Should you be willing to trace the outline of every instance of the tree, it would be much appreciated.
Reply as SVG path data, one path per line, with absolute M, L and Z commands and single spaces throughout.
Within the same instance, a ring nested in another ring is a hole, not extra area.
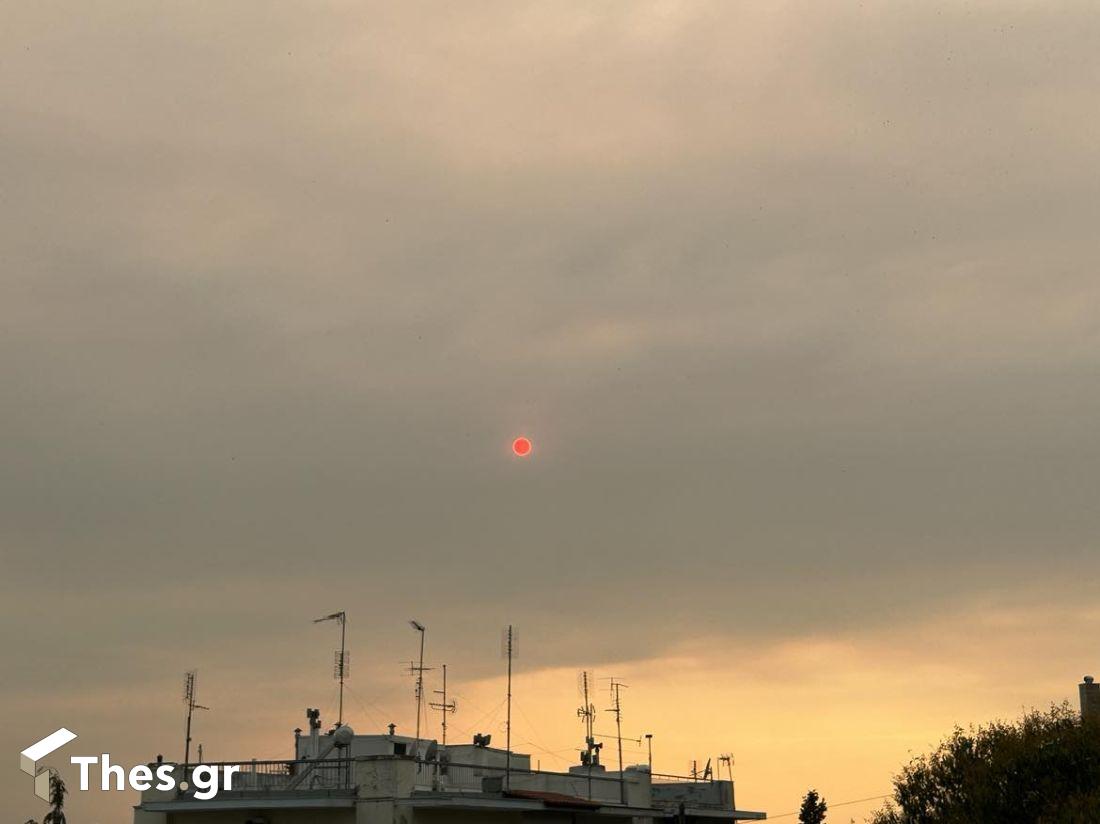
M 965 730 L 958 728 L 931 753 L 914 758 L 894 779 L 894 798 L 872 818 L 873 824 L 961 824 L 973 822 L 1011 821 L 1015 824 L 1084 824 L 1100 820 L 1100 723 L 1082 720 L 1066 703 L 1044 712 L 1031 711 L 1015 722 L 998 722 Z
M 52 808 L 43 819 L 42 824 L 66 824 L 66 817 L 63 811 L 64 803 L 67 790 L 63 781 L 57 772 L 51 770 L 50 779 L 50 803 Z
M 826 802 L 819 795 L 815 789 L 810 789 L 803 799 L 799 813 L 799 821 L 803 824 L 821 824 L 825 821 L 827 808 Z

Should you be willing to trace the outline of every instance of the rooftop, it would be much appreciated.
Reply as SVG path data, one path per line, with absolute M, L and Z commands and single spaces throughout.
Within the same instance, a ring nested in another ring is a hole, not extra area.
M 267 824 L 279 824 L 280 816 L 312 811 L 310 821 L 352 822 L 362 807 L 384 807 L 393 811 L 377 821 L 458 820 L 461 812 L 478 813 L 479 820 L 491 820 L 496 813 L 542 818 L 552 810 L 567 811 L 578 821 L 628 817 L 649 822 L 677 819 L 682 813 L 685 821 L 760 820 L 765 813 L 735 809 L 733 782 L 710 777 L 654 775 L 646 765 L 627 766 L 621 773 L 596 764 L 578 765 L 563 773 L 532 768 L 528 754 L 471 744 L 447 744 L 395 735 L 356 735 L 348 728 L 339 738 L 333 734 L 296 735 L 296 760 L 219 762 L 208 766 L 239 768 L 230 790 L 223 790 L 213 799 L 200 800 L 193 789 L 184 793 L 147 791 L 135 812 L 135 822 L 184 822 L 200 824 L 209 812 L 248 811 Z M 396 810 L 405 810 L 404 818 L 396 817 Z

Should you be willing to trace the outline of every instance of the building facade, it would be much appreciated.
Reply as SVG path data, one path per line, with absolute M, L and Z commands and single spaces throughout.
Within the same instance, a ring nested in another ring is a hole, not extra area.
M 134 812 L 134 824 L 396 824 L 474 824 L 478 822 L 561 824 L 586 824 L 611 820 L 639 823 L 763 820 L 765 813 L 736 810 L 732 780 L 654 775 L 646 765 L 628 766 L 620 774 L 597 763 L 581 764 L 561 773 L 532 769 L 530 755 L 489 747 L 487 742 L 442 746 L 433 740 L 419 740 L 394 734 L 356 736 L 348 726 L 322 733 L 312 723 L 309 736 L 296 731 L 294 761 L 245 761 L 206 766 L 237 767 L 230 789 L 202 801 L 193 790 L 145 791 Z M 175 766 L 181 777 L 189 772 L 180 765 Z

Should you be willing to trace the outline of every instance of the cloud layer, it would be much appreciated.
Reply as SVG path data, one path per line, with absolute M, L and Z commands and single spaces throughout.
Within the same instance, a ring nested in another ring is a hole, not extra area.
M 828 649 L 857 632 L 884 636 L 992 598 L 1024 598 L 1095 580 L 1100 282 L 1091 241 L 1098 215 L 1096 18 L 1086 4 L 571 3 L 155 5 L 121 2 L 88 6 L 9 4 L 0 14 L 0 286 L 0 534 L 3 650 L 21 675 L 0 688 L 21 746 L 51 725 L 109 729 L 109 695 L 132 694 L 171 736 L 175 674 L 196 665 L 225 688 L 250 672 L 323 672 L 328 651 L 307 621 L 338 607 L 350 611 L 361 658 L 403 649 L 406 613 L 433 626 L 433 647 L 469 664 L 465 678 L 491 678 L 498 627 L 514 620 L 531 640 L 530 667 L 551 672 L 590 664 L 695 660 L 699 668 L 747 649 Z M 1085 669 L 1047 638 L 1033 646 L 1035 670 Z M 518 432 L 535 441 L 531 460 L 513 461 L 507 446 Z M 935 668 L 940 651 L 918 645 L 904 664 Z M 980 706 L 954 698 L 941 717 L 964 721 Z M 144 756 L 174 740 L 119 738 Z M 253 730 L 299 711 L 270 703 Z M 706 638 L 708 656 L 684 651 L 684 638 Z M 397 660 L 365 670 L 382 686 Z M 884 664 L 850 690 L 890 678 Z M 981 639 L 1019 630 L 979 626 Z

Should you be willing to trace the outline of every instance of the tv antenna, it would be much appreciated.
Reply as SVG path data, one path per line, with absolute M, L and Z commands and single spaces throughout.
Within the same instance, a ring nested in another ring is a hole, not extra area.
M 587 671 L 583 671 L 581 675 L 581 681 L 584 703 L 577 711 L 577 716 L 582 719 L 585 725 L 585 750 L 580 753 L 582 765 L 587 768 L 588 795 L 590 800 L 592 796 L 592 768 L 599 765 L 599 752 L 604 744 L 595 742 L 594 731 L 594 720 L 596 708 L 589 700 L 589 676 Z
M 611 677 L 610 682 L 610 691 L 613 703 L 612 708 L 604 711 L 614 713 L 616 724 L 616 735 L 618 750 L 618 764 L 620 784 L 620 798 L 622 805 L 626 804 L 625 780 L 623 770 L 623 761 L 621 727 L 622 714 L 621 703 L 621 689 L 629 686 Z
M 187 706 L 187 712 L 185 742 L 185 756 L 182 782 L 187 780 L 189 773 L 189 759 L 191 740 L 192 716 L 196 709 L 208 711 L 210 708 L 197 703 L 196 692 L 197 670 L 192 670 L 185 673 L 183 695 L 183 700 Z
M 584 670 L 581 674 L 581 687 L 584 703 L 576 712 L 585 725 L 585 739 L 586 747 L 585 754 L 591 757 L 594 747 L 594 720 L 596 709 L 589 699 L 589 674 Z M 582 757 L 582 763 L 588 763 L 587 759 Z
M 510 775 L 512 762 L 511 739 L 512 726 L 511 721 L 512 687 L 512 679 L 513 659 L 517 653 L 516 649 L 518 637 L 513 627 L 510 623 L 502 633 L 502 655 L 507 657 L 507 704 L 506 727 L 506 766 L 504 787 L 506 791 L 510 789 Z
M 732 767 L 735 762 L 734 756 L 730 753 L 724 753 L 718 756 L 719 772 L 722 763 L 726 764 L 731 784 L 733 784 Z
M 409 625 L 420 634 L 419 653 L 419 661 L 416 666 L 411 661 L 407 673 L 416 676 L 415 694 L 416 702 L 416 740 L 414 752 L 415 757 L 419 758 L 420 744 L 421 714 L 423 695 L 423 673 L 431 668 L 424 668 L 424 655 L 426 627 L 415 620 L 410 620 Z
M 447 738 L 447 714 L 454 714 L 457 710 L 456 702 L 452 699 L 449 703 L 447 700 L 447 665 L 442 663 L 442 690 L 434 690 L 434 693 L 441 695 L 441 701 L 437 702 L 430 702 L 428 706 L 441 712 L 442 743 L 445 747 Z
M 346 614 L 343 610 L 314 620 L 313 623 L 320 623 L 330 621 L 336 621 L 340 624 L 341 632 L 340 650 L 334 655 L 334 677 L 339 683 L 339 702 L 338 719 L 336 723 L 336 729 L 343 725 L 342 720 L 344 685 L 346 679 L 350 674 L 350 655 L 346 650 Z

